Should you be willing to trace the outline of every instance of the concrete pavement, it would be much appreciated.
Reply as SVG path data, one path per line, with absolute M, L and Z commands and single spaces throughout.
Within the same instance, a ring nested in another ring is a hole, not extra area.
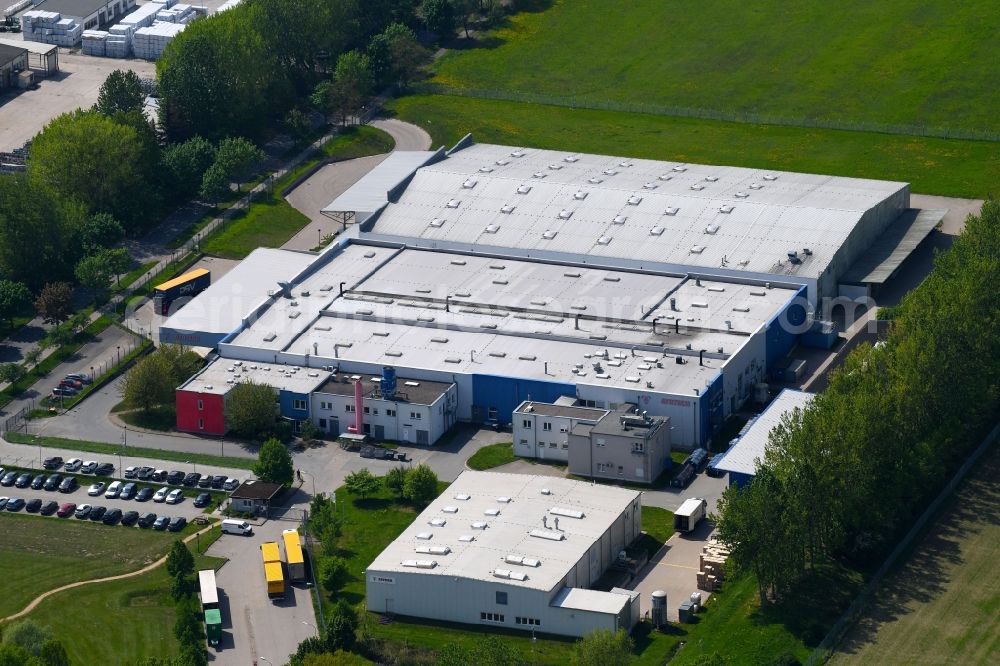
M 692 592 L 701 592 L 703 605 L 708 599 L 711 593 L 697 589 L 697 575 L 701 550 L 715 529 L 708 521 L 702 521 L 691 534 L 674 534 L 641 571 L 631 589 L 640 593 L 640 613 L 644 614 L 651 611 L 651 593 L 656 590 L 664 590 L 667 594 L 667 619 L 674 622 L 678 621 L 678 606 L 689 599 Z
M 369 123 L 371 125 L 390 134 L 395 142 L 395 150 L 408 151 L 419 151 L 431 149 L 432 140 L 429 134 L 419 126 L 397 119 L 392 118 L 388 119 L 376 119 Z

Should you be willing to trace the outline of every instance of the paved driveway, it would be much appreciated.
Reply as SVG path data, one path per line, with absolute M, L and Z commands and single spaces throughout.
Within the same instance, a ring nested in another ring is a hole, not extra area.
M 687 534 L 674 534 L 646 566 L 640 574 L 632 588 L 640 593 L 640 604 L 641 614 L 651 611 L 651 593 L 657 589 L 667 592 L 668 620 L 677 622 L 679 605 L 688 600 L 693 592 L 701 592 L 703 605 L 711 594 L 697 589 L 697 575 L 701 550 L 714 530 L 713 526 L 707 521 L 702 521 L 694 532 Z
M 228 562 L 217 572 L 223 628 L 223 637 L 220 649 L 208 651 L 211 663 L 243 666 L 269 663 L 278 666 L 285 663 L 301 641 L 316 634 L 316 621 L 311 596 L 312 590 L 302 585 L 289 587 L 285 598 L 278 602 L 272 602 L 267 595 L 259 545 L 268 541 L 279 541 L 283 530 L 297 528 L 298 523 L 285 521 L 268 521 L 254 527 L 254 536 L 248 537 L 225 534 L 208 550 L 208 555 L 227 558 Z

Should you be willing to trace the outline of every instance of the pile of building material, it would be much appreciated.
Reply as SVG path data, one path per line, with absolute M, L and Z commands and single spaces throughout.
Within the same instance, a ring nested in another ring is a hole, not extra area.
M 118 24 L 129 26 L 134 30 L 152 25 L 156 19 L 157 14 L 170 6 L 165 3 L 157 2 L 148 2 L 137 7 L 136 11 L 121 18 Z
M 106 44 L 106 57 L 125 58 L 131 56 L 132 37 L 134 33 L 134 28 L 127 25 L 117 24 L 109 28 Z
M 171 7 L 164 9 L 157 13 L 156 17 L 156 21 L 180 24 L 187 24 L 194 20 L 197 15 L 194 10 L 193 6 L 186 4 L 176 4 Z
M 27 7 L 33 4 L 32 0 L 20 0 L 12 4 L 5 9 L 3 13 L 3 17 L 13 16 Z
M 86 55 L 103 57 L 107 55 L 106 48 L 106 42 L 109 35 L 108 31 L 96 30 L 85 30 L 82 34 L 82 53 Z
M 716 541 L 710 541 L 702 550 L 699 560 L 699 571 L 697 575 L 697 585 L 699 589 L 711 592 L 719 590 L 725 577 L 725 565 L 731 552 Z
M 60 13 L 37 10 L 32 10 L 22 14 L 22 29 L 25 40 L 50 44 L 71 48 L 75 46 L 81 41 L 83 26 L 72 18 L 63 18 Z
M 151 26 L 138 29 L 133 37 L 133 52 L 136 57 L 151 60 L 158 59 L 172 39 L 186 28 L 186 24 L 180 24 L 161 22 L 156 22 Z

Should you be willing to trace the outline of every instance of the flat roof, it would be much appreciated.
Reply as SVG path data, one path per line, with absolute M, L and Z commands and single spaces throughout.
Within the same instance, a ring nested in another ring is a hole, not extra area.
M 669 422 L 670 418 L 652 417 L 641 420 L 637 418 L 636 409 L 634 405 L 629 408 L 607 413 L 600 421 L 592 427 L 591 432 L 597 434 L 603 434 L 644 439 Z M 621 419 L 629 417 L 633 419 L 624 424 Z
M 24 48 L 8 45 L 0 43 L 0 65 L 5 65 L 25 56 L 29 52 Z
M 239 327 L 244 317 L 269 298 L 268 292 L 279 289 L 278 282 L 290 280 L 310 265 L 317 258 L 314 254 L 267 248 L 258 248 L 232 269 L 186 305 L 168 318 L 160 327 L 180 331 L 195 331 L 225 335 L 231 333 Z
M 603 485 L 598 485 L 562 478 L 488 472 L 465 471 L 418 516 L 416 520 L 370 564 L 367 570 L 462 578 L 548 591 L 561 584 L 564 579 L 622 513 L 640 502 L 640 492 Z M 434 561 L 433 568 L 419 568 L 405 564 L 414 560 Z M 583 517 L 575 518 L 565 514 L 579 512 Z M 559 519 L 559 530 L 554 530 L 557 515 Z M 547 527 L 542 524 L 542 516 L 547 516 Z M 512 572 L 516 576 L 506 577 L 504 571 Z M 569 509 L 554 514 L 553 509 Z M 448 551 L 427 552 L 431 548 Z
M 773 428 L 778 425 L 785 414 L 797 408 L 804 408 L 811 402 L 815 394 L 786 388 L 773 400 L 750 427 L 728 450 L 720 462 L 714 466 L 718 470 L 743 474 L 754 475 L 756 470 L 756 462 L 763 459 L 770 434 Z
M 255 500 L 253 499 L 269 500 L 279 493 L 283 489 L 281 484 L 270 483 L 258 480 L 249 480 L 243 482 L 231 494 L 231 498 Z M 268 543 L 262 544 L 262 549 L 270 547 Z M 274 548 L 277 548 L 277 544 L 273 544 Z
M 613 614 L 618 614 L 629 602 L 632 596 L 623 592 L 606 592 L 582 588 L 567 588 L 562 589 L 553 599 L 549 606 L 573 610 L 586 611 Z
M 38 42 L 13 40 L 4 38 L 0 38 L 0 44 L 26 50 L 31 53 L 41 55 L 48 55 L 58 50 L 58 46 L 54 44 L 47 44 Z
M 608 410 L 532 401 L 524 401 L 516 408 L 514 413 L 521 414 L 532 413 L 545 416 L 574 418 L 596 422 L 606 414 Z
M 871 246 L 865 254 L 857 260 L 841 279 L 842 283 L 871 284 L 883 284 L 889 279 L 917 247 L 940 223 L 947 211 L 939 210 L 908 209 L 901 214 Z
M 475 143 L 448 154 L 447 158 L 418 169 L 398 200 L 386 206 L 366 232 L 376 237 L 407 238 L 414 244 L 483 249 L 510 248 L 526 252 L 552 252 L 690 266 L 816 278 L 826 270 L 829 262 L 867 211 L 886 202 L 902 210 L 908 203 L 908 184 L 902 183 L 732 167 L 649 160 Z M 799 252 L 800 264 L 789 263 L 787 252 Z
M 354 396 L 354 379 L 361 379 L 365 398 L 388 399 L 412 404 L 431 405 L 444 395 L 453 384 L 433 381 L 415 379 L 397 376 L 397 390 L 394 397 L 384 398 L 380 391 L 380 376 L 374 376 L 354 374 L 334 374 L 317 389 L 315 393 L 320 393 L 344 396 Z
M 322 209 L 322 213 L 370 213 L 384 206 L 389 200 L 389 193 L 438 153 L 434 151 L 393 151 L 388 157 L 377 165 L 343 193 Z
M 32 9 L 39 11 L 57 12 L 66 16 L 85 18 L 97 12 L 101 9 L 105 8 L 110 4 L 110 0 L 41 0 L 43 1 L 36 5 Z
M 199 393 L 224 395 L 241 383 L 250 383 L 265 384 L 278 391 L 285 391 L 304 394 L 310 393 L 328 379 L 330 373 L 321 369 L 279 364 L 273 364 L 218 358 L 206 366 L 197 374 L 177 389 Z

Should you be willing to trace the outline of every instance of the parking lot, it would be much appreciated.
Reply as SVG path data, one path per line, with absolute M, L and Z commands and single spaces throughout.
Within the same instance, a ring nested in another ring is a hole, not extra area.
M 219 649 L 209 651 L 209 660 L 214 663 L 239 665 L 272 663 L 276 665 L 285 663 L 301 641 L 316 634 L 316 621 L 310 589 L 301 585 L 289 587 L 284 599 L 274 603 L 268 598 L 263 570 L 260 544 L 270 541 L 280 541 L 282 530 L 298 528 L 298 522 L 275 520 L 254 526 L 254 535 L 250 537 L 225 534 L 210 547 L 207 555 L 227 558 L 228 562 L 216 574 L 222 613 L 223 637 Z

